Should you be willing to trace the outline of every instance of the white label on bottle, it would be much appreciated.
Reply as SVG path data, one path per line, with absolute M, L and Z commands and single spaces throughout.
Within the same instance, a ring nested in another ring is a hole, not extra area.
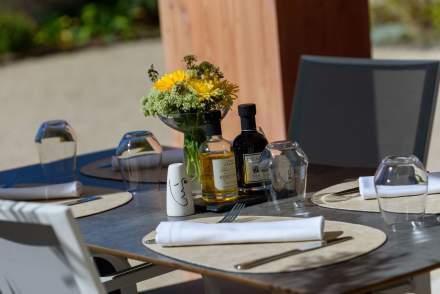
M 257 183 L 261 182 L 265 179 L 264 175 L 260 169 L 259 164 L 261 153 L 254 153 L 250 154 L 244 154 L 243 156 L 244 170 L 244 181 L 246 184 L 253 183 Z
M 217 190 L 227 190 L 236 188 L 237 186 L 236 170 L 235 163 L 235 159 L 232 155 L 232 157 L 212 160 L 213 173 L 214 181 L 214 185 Z

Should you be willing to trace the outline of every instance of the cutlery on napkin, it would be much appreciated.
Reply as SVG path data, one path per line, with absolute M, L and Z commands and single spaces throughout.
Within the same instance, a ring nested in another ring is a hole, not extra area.
M 364 200 L 375 199 L 377 198 L 377 192 L 374 183 L 374 176 L 368 176 L 366 177 L 359 177 L 359 191 Z M 398 186 L 393 186 L 385 187 L 387 190 L 381 191 L 381 193 L 391 197 L 404 196 L 408 196 L 418 194 L 420 188 L 415 185 L 402 185 Z M 440 172 L 433 172 L 428 174 L 428 194 L 435 194 L 440 193 Z
M 211 224 L 186 221 L 161 222 L 156 229 L 155 243 L 164 246 L 179 246 L 202 245 L 225 244 L 254 243 L 277 242 L 304 241 L 315 241 L 323 239 L 324 225 L 324 218 L 321 216 L 295 220 L 265 222 L 233 223 L 219 223 Z
M 130 161 L 128 164 L 138 167 L 140 169 L 145 169 L 152 168 L 156 167 L 158 161 L 156 156 L 159 156 L 155 154 L 143 155 L 128 160 Z M 167 166 L 173 163 L 183 162 L 183 149 L 171 149 L 169 150 L 164 150 L 162 153 L 162 166 L 166 167 Z M 116 171 L 120 170 L 118 158 L 116 156 L 112 156 L 111 163 L 112 170 Z
M 19 201 L 24 200 L 45 200 L 54 199 L 69 198 L 80 197 L 82 190 L 82 184 L 78 181 L 71 182 L 59 184 L 49 185 L 31 187 L 15 188 L 0 188 L 0 199 L 6 199 Z

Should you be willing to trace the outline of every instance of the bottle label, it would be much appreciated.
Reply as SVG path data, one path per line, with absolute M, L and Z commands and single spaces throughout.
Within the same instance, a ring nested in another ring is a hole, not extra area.
M 261 170 L 259 166 L 260 159 L 261 153 L 253 153 L 251 154 L 244 154 L 243 157 L 244 180 L 245 185 L 246 184 L 257 183 L 263 182 L 266 177 L 264 173 Z
M 237 188 L 237 179 L 236 174 L 235 159 L 233 155 L 232 157 L 212 160 L 213 173 L 214 181 L 214 185 L 217 190 L 227 190 Z

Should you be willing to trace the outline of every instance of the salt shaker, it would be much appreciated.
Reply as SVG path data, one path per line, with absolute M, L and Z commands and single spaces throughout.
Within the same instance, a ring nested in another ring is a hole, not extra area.
M 182 163 L 176 163 L 168 165 L 167 182 L 167 216 L 187 216 L 195 213 L 194 204 L 192 196 L 191 183 L 185 169 L 185 165 Z

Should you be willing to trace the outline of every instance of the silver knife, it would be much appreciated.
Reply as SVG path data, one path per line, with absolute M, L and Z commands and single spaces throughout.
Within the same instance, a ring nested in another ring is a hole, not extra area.
M 348 236 L 325 241 L 320 241 L 305 245 L 300 248 L 291 250 L 278 254 L 242 263 L 234 265 L 234 268 L 238 270 L 244 270 L 249 269 L 265 264 L 287 257 L 307 252 L 329 246 L 348 241 L 354 238 L 350 236 Z
M 331 195 L 338 196 L 344 196 L 348 194 L 359 193 L 359 187 L 354 187 L 356 188 L 351 188 L 340 191 L 339 192 L 331 193 Z
M 102 198 L 99 196 L 86 196 L 79 199 L 68 202 L 63 203 L 64 205 L 71 206 L 83 203 L 97 200 Z

